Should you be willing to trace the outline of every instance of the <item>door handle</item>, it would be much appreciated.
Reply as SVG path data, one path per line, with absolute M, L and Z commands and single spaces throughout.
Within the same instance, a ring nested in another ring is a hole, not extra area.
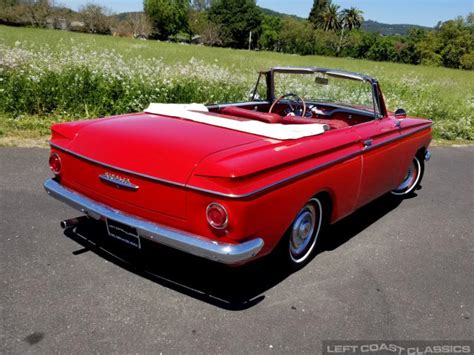
M 369 140 L 365 140 L 362 142 L 364 146 L 364 149 L 368 149 L 369 148 L 373 145 L 373 140 L 371 139 L 367 139 Z

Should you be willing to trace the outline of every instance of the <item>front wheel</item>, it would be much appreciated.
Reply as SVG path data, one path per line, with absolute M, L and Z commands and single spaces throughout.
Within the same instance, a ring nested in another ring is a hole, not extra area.
M 391 191 L 392 194 L 398 196 L 406 196 L 412 193 L 419 185 L 422 179 L 424 171 L 424 161 L 417 156 L 416 155 L 413 159 L 403 180 L 401 183 L 395 190 Z
M 323 220 L 323 207 L 320 199 L 316 197 L 308 201 L 305 205 L 299 212 L 288 231 L 283 243 L 281 252 L 292 270 L 297 270 L 303 267 L 311 258 L 313 254 L 321 231 Z

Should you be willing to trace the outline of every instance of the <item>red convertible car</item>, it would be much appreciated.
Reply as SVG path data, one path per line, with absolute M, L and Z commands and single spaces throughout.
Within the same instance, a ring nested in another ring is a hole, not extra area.
M 102 220 L 110 237 L 118 239 L 134 248 L 141 248 L 145 239 L 224 264 L 241 265 L 277 250 L 289 267 L 297 270 L 311 259 L 324 225 L 335 223 L 367 203 L 389 192 L 401 197 L 411 194 L 421 182 L 432 133 L 432 122 L 425 119 L 411 118 L 401 109 L 393 113 L 387 111 L 379 84 L 374 78 L 356 73 L 320 68 L 283 68 L 277 67 L 260 73 L 249 102 L 212 105 L 151 104 L 145 112 L 55 125 L 52 129 L 50 165 L 54 177 L 46 181 L 44 186 L 49 195 L 77 209 L 86 216 L 61 222 L 62 228 L 73 228 L 86 219 Z

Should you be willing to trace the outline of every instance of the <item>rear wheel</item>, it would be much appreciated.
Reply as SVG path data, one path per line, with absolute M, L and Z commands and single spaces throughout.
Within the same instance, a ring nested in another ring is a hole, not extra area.
M 320 198 L 316 197 L 308 201 L 305 205 L 299 212 L 288 231 L 282 247 L 283 255 L 292 270 L 297 270 L 304 266 L 311 258 L 315 251 L 315 248 L 321 231 L 323 219 L 323 207 Z
M 419 185 L 422 179 L 424 171 L 424 161 L 417 156 L 416 155 L 413 159 L 403 180 L 401 183 L 395 190 L 391 191 L 392 194 L 398 196 L 406 196 L 412 193 Z

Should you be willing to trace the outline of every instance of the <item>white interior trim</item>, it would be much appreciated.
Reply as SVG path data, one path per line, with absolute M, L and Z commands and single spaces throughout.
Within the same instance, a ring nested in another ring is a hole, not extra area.
M 330 128 L 324 124 L 272 124 L 254 120 L 239 121 L 223 117 L 205 115 L 208 110 L 205 105 L 197 104 L 159 104 L 153 103 L 143 112 L 151 114 L 161 115 L 180 118 L 192 121 L 215 126 L 234 130 L 257 135 L 275 139 L 284 140 L 296 139 L 304 137 L 318 135 L 323 133 Z

